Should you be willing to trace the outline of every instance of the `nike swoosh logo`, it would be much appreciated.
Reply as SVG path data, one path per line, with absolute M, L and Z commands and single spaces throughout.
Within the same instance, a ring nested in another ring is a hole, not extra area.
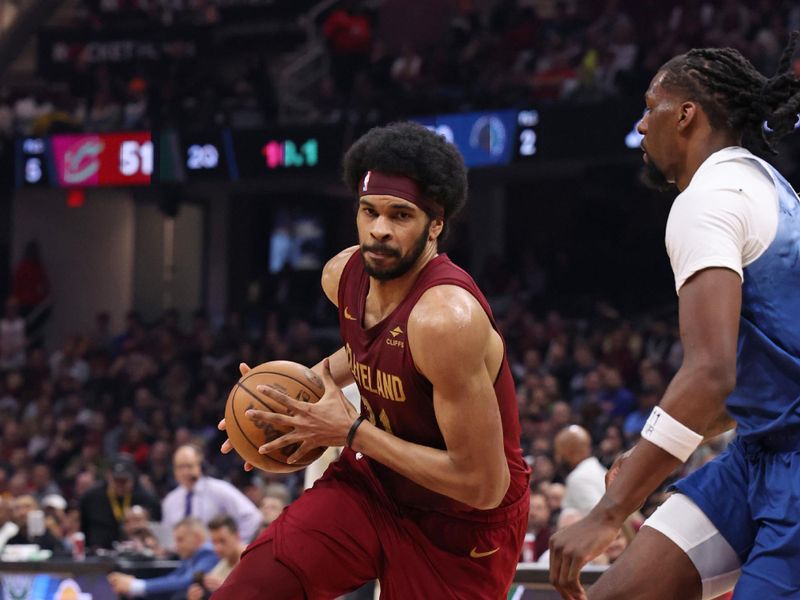
M 470 557 L 475 558 L 482 558 L 493 554 L 499 551 L 499 547 L 489 551 L 483 552 L 478 552 L 475 546 L 470 553 Z
M 349 307 L 345 307 L 344 311 L 344 315 L 347 320 L 357 320 L 356 318 L 351 315 L 349 311 Z

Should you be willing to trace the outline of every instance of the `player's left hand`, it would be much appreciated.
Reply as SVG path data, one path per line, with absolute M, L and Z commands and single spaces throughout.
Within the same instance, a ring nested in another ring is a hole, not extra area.
M 226 438 L 220 449 L 221 453 L 227 454 L 234 450 L 233 446 L 229 438 Z M 246 363 L 243 362 L 239 364 L 239 370 L 242 377 L 249 373 L 251 369 Z M 219 431 L 226 431 L 226 423 L 224 418 L 219 421 L 217 427 Z M 254 469 L 253 465 L 246 461 L 245 461 L 243 466 L 244 470 L 248 472 Z
M 298 449 L 287 459 L 287 463 L 294 463 L 314 448 L 324 446 L 344 446 L 350 428 L 358 416 L 358 412 L 347 399 L 332 378 L 328 358 L 323 363 L 322 378 L 325 389 L 324 394 L 317 403 L 309 403 L 296 400 L 277 390 L 265 385 L 259 385 L 256 390 L 287 408 L 287 415 L 252 409 L 245 414 L 254 421 L 272 424 L 291 431 L 260 447 L 258 452 L 265 454 L 292 444 L 300 443 Z
M 590 513 L 587 517 L 567 528 L 556 533 L 550 540 L 550 582 L 565 600 L 587 600 L 587 595 L 579 580 L 580 571 L 583 566 L 603 552 L 615 538 L 621 526 L 599 517 L 594 513 Z

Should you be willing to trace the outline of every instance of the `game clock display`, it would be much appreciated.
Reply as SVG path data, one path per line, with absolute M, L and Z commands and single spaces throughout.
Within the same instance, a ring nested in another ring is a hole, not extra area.
M 320 128 L 292 128 L 280 130 L 248 131 L 237 131 L 232 133 L 232 143 L 238 177 L 242 179 L 254 179 L 284 172 L 288 174 L 325 170 L 335 171 L 341 157 L 341 132 L 338 128 L 322 127 Z
M 193 133 L 180 136 L 181 163 L 187 180 L 225 180 L 236 179 L 235 172 L 232 173 L 233 161 L 229 158 L 231 151 L 230 131 L 226 130 L 216 132 L 200 133 Z

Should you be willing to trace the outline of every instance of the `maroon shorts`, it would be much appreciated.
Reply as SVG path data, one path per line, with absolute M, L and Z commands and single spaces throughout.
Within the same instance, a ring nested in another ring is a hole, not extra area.
M 345 450 L 340 460 L 330 466 L 323 477 L 283 512 L 281 516 L 248 547 L 244 554 L 256 554 L 274 548 L 274 556 L 297 576 L 310 600 L 336 598 L 373 579 L 380 579 L 383 600 L 433 599 L 469 599 L 494 600 L 505 599 L 514 576 L 527 524 L 528 494 L 481 522 L 417 510 L 412 514 L 401 514 L 386 495 L 370 468 L 369 458 L 356 459 L 353 451 Z M 247 576 L 258 579 L 258 560 L 244 560 L 238 567 L 253 570 Z

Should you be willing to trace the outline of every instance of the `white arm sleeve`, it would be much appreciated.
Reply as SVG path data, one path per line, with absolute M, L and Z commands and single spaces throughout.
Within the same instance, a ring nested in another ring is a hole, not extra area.
M 755 261 L 768 247 L 774 238 L 777 230 L 778 216 L 777 192 L 771 178 L 752 161 L 730 161 L 714 166 L 712 182 L 709 176 L 697 185 L 691 185 L 675 200 L 668 219 L 665 242 L 675 279 L 676 293 L 692 275 L 706 268 L 721 267 L 733 270 L 743 281 L 743 268 Z M 714 181 L 729 183 L 714 186 Z

